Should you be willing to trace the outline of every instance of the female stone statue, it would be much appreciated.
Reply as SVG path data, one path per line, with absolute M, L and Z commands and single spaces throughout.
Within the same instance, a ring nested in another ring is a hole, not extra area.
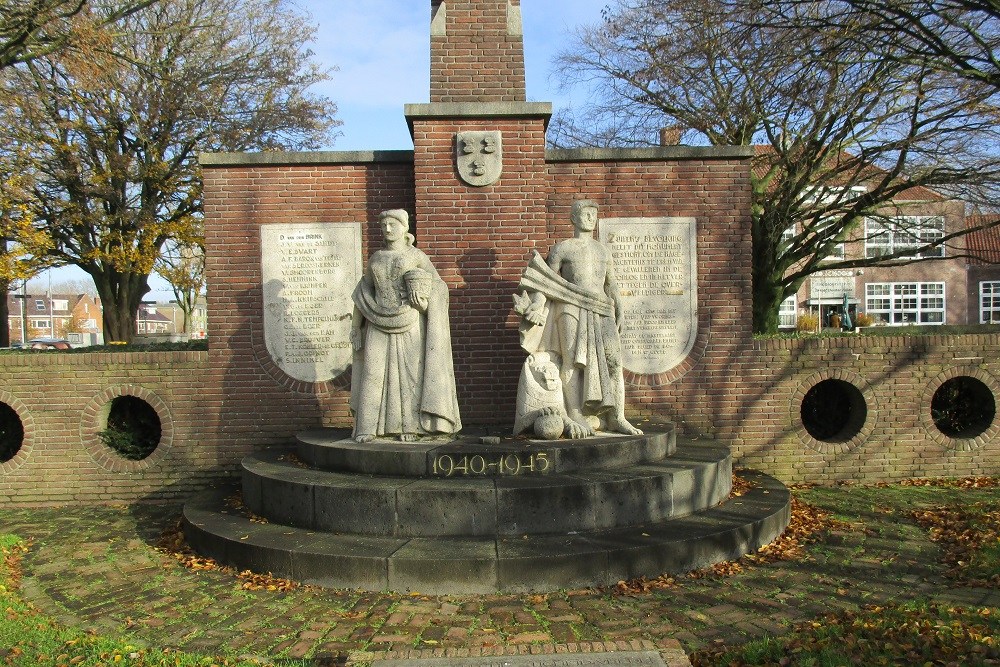
M 350 339 L 354 350 L 351 400 L 355 441 L 364 443 L 383 436 L 395 436 L 404 441 L 416 440 L 420 435 L 457 433 L 461 428 L 455 386 L 448 316 L 448 289 L 425 254 L 413 246 L 414 238 L 408 231 L 408 214 L 403 209 L 382 212 L 379 219 L 386 246 L 371 257 L 362 279 L 352 295 L 355 305 Z

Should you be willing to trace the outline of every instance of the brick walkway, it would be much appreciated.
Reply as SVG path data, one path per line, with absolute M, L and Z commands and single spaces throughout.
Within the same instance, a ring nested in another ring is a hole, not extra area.
M 663 650 L 665 656 L 694 651 L 717 641 L 735 642 L 783 631 L 790 623 L 861 605 L 925 598 L 957 604 L 997 606 L 998 591 L 950 587 L 940 576 L 936 547 L 910 522 L 887 520 L 848 532 L 835 533 L 811 547 L 808 561 L 757 566 L 729 578 L 679 578 L 677 586 L 636 595 L 616 595 L 595 590 L 561 591 L 547 594 L 450 597 L 399 595 L 308 588 L 285 592 L 243 590 L 239 579 L 219 571 L 190 571 L 152 548 L 161 531 L 179 517 L 179 507 L 135 506 L 127 507 L 5 510 L 0 520 L 0 532 L 15 533 L 33 542 L 24 564 L 23 594 L 44 612 L 69 625 L 129 636 L 140 643 L 212 654 L 223 651 L 267 657 L 316 657 L 318 664 L 340 664 L 380 657 L 430 657 L 436 655 L 490 655 L 618 650 Z

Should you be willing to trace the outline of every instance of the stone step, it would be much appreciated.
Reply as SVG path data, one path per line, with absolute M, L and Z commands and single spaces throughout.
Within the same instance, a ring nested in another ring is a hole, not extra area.
M 351 440 L 349 429 L 321 429 L 304 432 L 296 436 L 298 457 L 312 467 L 326 470 L 388 476 L 435 477 L 487 477 L 524 476 L 612 468 L 659 460 L 671 455 L 677 446 L 674 426 L 667 423 L 644 435 L 632 436 L 606 434 L 580 441 L 560 440 L 548 441 L 509 436 L 491 436 L 497 441 L 483 442 L 485 435 L 470 429 L 453 439 L 402 442 L 388 439 L 359 444 Z
M 266 452 L 243 459 L 243 501 L 249 510 L 275 523 L 327 532 L 400 537 L 465 536 L 515 536 L 626 527 L 678 517 L 718 504 L 729 494 L 731 486 L 731 460 L 728 448 L 683 442 L 670 457 L 654 462 L 628 465 L 624 467 L 527 476 L 427 478 L 357 474 L 307 468 L 294 457 L 281 452 Z
M 635 577 L 684 572 L 749 553 L 777 538 L 790 521 L 790 494 L 780 482 L 762 473 L 745 473 L 753 488 L 747 493 L 691 515 L 632 527 L 525 536 L 405 537 L 327 533 L 269 523 L 256 523 L 226 498 L 237 493 L 236 488 L 211 491 L 191 500 L 184 508 L 184 528 L 189 544 L 199 553 L 234 567 L 327 587 L 441 594 L 476 594 L 535 591 L 608 585 Z

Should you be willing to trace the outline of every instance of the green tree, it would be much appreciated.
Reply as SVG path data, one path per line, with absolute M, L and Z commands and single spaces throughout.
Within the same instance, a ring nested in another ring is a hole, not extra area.
M 154 266 L 155 271 L 169 283 L 177 304 L 183 314 L 182 333 L 191 334 L 192 314 L 205 287 L 205 258 L 203 240 L 199 241 L 173 242 L 163 249 Z
M 102 46 L 85 59 L 61 51 L 4 70 L 3 92 L 12 103 L 1 109 L 5 147 L 29 165 L 30 197 L 26 201 L 37 229 L 44 230 L 52 245 L 46 254 L 58 263 L 76 265 L 92 277 L 104 308 L 104 329 L 107 340 L 131 340 L 136 330 L 136 314 L 160 249 L 169 241 L 189 241 L 202 204 L 197 152 L 298 149 L 315 147 L 331 138 L 336 105 L 307 91 L 310 86 L 329 77 L 305 47 L 315 32 L 307 18 L 285 0 L 162 0 L 108 23 L 106 17 L 116 9 L 112 0 L 93 0 L 89 6 Z
M 901 48 L 888 54 L 860 38 L 845 39 L 843 31 L 814 29 L 816 8 L 791 1 L 782 7 L 783 21 L 773 21 L 778 2 L 767 2 L 768 7 L 722 0 L 623 0 L 605 12 L 602 23 L 577 31 L 573 46 L 558 59 L 558 73 L 568 85 L 589 86 L 596 101 L 579 114 L 565 113 L 549 132 L 555 145 L 654 145 L 661 127 L 680 127 L 689 141 L 721 145 L 759 145 L 751 177 L 753 198 L 752 215 L 753 325 L 757 332 L 777 331 L 779 304 L 817 270 L 859 267 L 901 258 L 907 250 L 878 258 L 836 259 L 835 250 L 850 234 L 857 234 L 863 219 L 887 215 L 912 188 L 926 187 L 974 202 L 983 198 L 1000 175 L 994 90 L 987 85 L 902 56 Z M 964 230 L 932 240 L 929 245 L 944 245 Z

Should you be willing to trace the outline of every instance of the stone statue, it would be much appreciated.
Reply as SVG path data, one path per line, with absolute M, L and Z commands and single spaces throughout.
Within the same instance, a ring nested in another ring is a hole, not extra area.
M 523 366 L 518 389 L 514 430 L 515 435 L 531 430 L 539 439 L 554 440 L 566 433 L 579 433 L 579 427 L 570 420 L 566 412 L 564 395 L 559 369 L 548 352 L 539 352 L 528 356 Z
M 521 345 L 531 354 L 547 352 L 552 363 L 558 365 L 568 420 L 564 435 L 573 438 L 592 436 L 597 429 L 628 434 L 641 434 L 624 416 L 624 384 L 620 347 L 620 330 L 622 323 L 622 306 L 614 274 L 610 249 L 592 237 L 598 220 L 597 204 L 588 199 L 573 203 L 572 218 L 575 229 L 574 237 L 552 246 L 547 262 L 536 252 L 522 276 L 520 286 L 525 291 L 514 297 L 515 311 L 522 316 Z M 527 408 L 518 405 L 518 415 Z
M 383 436 L 395 436 L 404 441 L 411 441 L 425 435 L 457 433 L 461 429 L 454 375 L 448 313 L 448 289 L 426 255 L 414 246 L 414 236 L 408 232 L 408 214 L 402 209 L 381 212 L 379 221 L 386 246 L 373 254 L 352 297 L 355 305 L 351 331 L 351 341 L 354 352 L 351 392 L 351 409 L 354 416 L 354 439 L 361 444 Z

